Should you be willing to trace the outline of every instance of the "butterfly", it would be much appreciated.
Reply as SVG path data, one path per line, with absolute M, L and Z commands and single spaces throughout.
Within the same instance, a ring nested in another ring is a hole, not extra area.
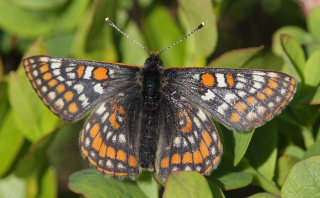
M 142 67 L 120 63 L 102 62 L 45 56 L 34 56 L 25 58 L 23 62 L 26 73 L 35 90 L 45 105 L 49 107 L 51 111 L 63 119 L 71 121 L 78 120 L 91 111 L 91 115 L 86 121 L 80 135 L 79 142 L 82 155 L 95 167 L 102 173 L 119 178 L 137 178 L 143 169 L 154 171 L 164 180 L 172 173 L 176 171 L 196 171 L 204 175 L 210 175 L 212 171 L 218 167 L 223 151 L 223 147 L 217 130 L 211 117 L 228 128 L 240 131 L 249 131 L 262 125 L 280 113 L 289 103 L 293 97 L 297 87 L 296 80 L 288 74 L 277 71 L 199 67 L 164 68 L 160 57 L 161 53 L 151 52 Z

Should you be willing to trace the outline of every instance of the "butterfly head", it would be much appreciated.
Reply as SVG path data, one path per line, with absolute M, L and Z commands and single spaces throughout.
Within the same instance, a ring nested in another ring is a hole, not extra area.
M 158 52 L 151 51 L 150 56 L 146 59 L 145 64 L 144 64 L 146 68 L 152 69 L 152 68 L 156 69 L 163 68 L 163 63 L 160 57 L 160 53 Z

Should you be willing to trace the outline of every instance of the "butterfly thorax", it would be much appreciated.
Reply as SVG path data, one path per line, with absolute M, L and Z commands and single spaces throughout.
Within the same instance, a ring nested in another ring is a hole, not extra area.
M 158 54 L 153 54 L 145 61 L 145 66 L 143 70 L 143 88 L 142 92 L 143 100 L 143 105 L 142 124 L 140 142 L 140 152 L 139 156 L 140 160 L 140 166 L 143 168 L 153 168 L 159 134 L 158 126 L 159 114 L 159 103 L 161 95 L 161 84 L 160 84 L 163 73 L 163 63 Z

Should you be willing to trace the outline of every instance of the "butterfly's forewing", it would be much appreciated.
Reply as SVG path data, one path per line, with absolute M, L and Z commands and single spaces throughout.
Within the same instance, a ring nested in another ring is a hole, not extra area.
M 216 128 L 212 122 L 206 111 L 199 107 L 192 104 L 184 97 L 178 94 L 173 90 L 166 90 L 166 93 L 170 93 L 169 95 L 165 94 L 162 101 L 162 105 L 164 106 L 162 113 L 163 126 L 161 129 L 156 164 L 155 162 L 157 173 L 163 178 L 168 177 L 172 172 L 184 170 L 191 171 L 196 171 L 206 175 L 209 175 L 219 164 L 221 157 L 223 148 Z
M 95 166 L 100 171 L 105 174 L 114 176 L 120 178 L 136 178 L 140 172 L 139 168 L 138 149 L 138 141 L 141 119 L 141 102 L 138 95 L 139 86 L 137 85 L 127 90 L 125 90 L 110 98 L 106 101 L 101 103 L 86 122 L 81 133 L 80 142 L 80 146 L 84 157 L 88 159 L 91 165 Z
M 296 90 L 296 80 L 292 77 L 282 72 L 258 70 L 236 69 L 208 68 L 170 68 L 164 71 L 164 78 L 167 86 L 176 91 L 182 96 L 186 97 L 189 101 L 202 107 L 212 114 L 213 117 L 227 127 L 233 129 L 240 131 L 249 131 L 264 124 L 282 111 L 292 99 Z
M 24 59 L 23 63 L 29 79 L 39 96 L 43 101 L 51 110 L 53 112 L 66 120 L 75 120 L 79 119 L 90 109 L 95 106 L 98 102 L 111 96 L 120 91 L 132 86 L 137 80 L 137 76 L 140 70 L 139 67 L 111 63 L 87 61 L 71 59 L 46 56 L 35 56 Z

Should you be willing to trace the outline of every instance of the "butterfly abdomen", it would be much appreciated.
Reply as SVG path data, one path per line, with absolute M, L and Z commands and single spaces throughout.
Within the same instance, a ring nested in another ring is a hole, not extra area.
M 143 98 L 143 105 L 142 124 L 140 142 L 140 151 L 139 155 L 140 161 L 140 166 L 143 168 L 153 168 L 156 152 L 159 135 L 159 103 L 161 95 L 160 88 L 160 84 L 163 71 L 162 68 L 162 63 L 158 56 L 151 55 L 147 60 L 143 72 L 143 92 L 142 90 Z

